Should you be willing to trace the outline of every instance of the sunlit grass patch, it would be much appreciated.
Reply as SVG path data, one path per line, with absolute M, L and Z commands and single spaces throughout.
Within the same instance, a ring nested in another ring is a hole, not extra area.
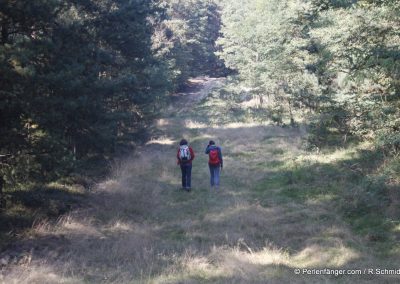
M 353 249 L 340 244 L 340 245 L 328 248 L 316 245 L 311 246 L 306 248 L 297 254 L 294 258 L 294 265 L 301 268 L 308 267 L 316 268 L 320 267 L 324 268 L 326 267 L 337 268 L 342 267 L 350 262 L 355 260 L 359 258 L 359 253 Z
M 383 214 L 371 215 L 387 194 L 381 183 L 365 182 L 357 167 L 365 155 L 350 147 L 333 151 L 307 152 L 304 148 L 304 133 L 298 129 L 284 128 L 271 125 L 266 121 L 256 121 L 232 108 L 215 92 L 193 108 L 182 108 L 179 113 L 164 113 L 165 117 L 155 123 L 156 132 L 152 141 L 141 147 L 124 161 L 112 165 L 112 174 L 92 190 L 87 208 L 66 214 L 55 223 L 45 221 L 36 223 L 32 230 L 31 237 L 54 237 L 56 243 L 67 246 L 68 250 L 61 252 L 51 247 L 42 255 L 36 256 L 28 266 L 21 269 L 7 279 L 29 279 L 34 274 L 28 269 L 45 268 L 55 276 L 39 278 L 45 282 L 66 283 L 102 282 L 118 283 L 336 283 L 339 278 L 319 276 L 313 278 L 293 274 L 295 268 L 314 268 L 328 266 L 338 268 L 379 264 L 374 247 L 382 248 L 383 254 L 396 254 L 395 239 L 386 233 L 381 236 L 376 233 L 383 230 L 398 235 L 398 223 L 386 222 Z M 180 190 L 180 169 L 176 162 L 176 152 L 180 138 L 186 138 L 195 150 L 196 158 L 193 163 L 191 192 Z M 218 191 L 209 187 L 208 156 L 203 153 L 210 138 L 222 146 L 225 164 L 221 176 L 221 185 Z M 355 278 L 341 277 L 342 283 L 353 283 Z
M 177 141 L 168 137 L 162 137 L 160 138 L 152 139 L 145 144 L 148 145 L 155 144 L 164 145 L 171 145 L 176 144 Z
M 205 129 L 210 126 L 209 125 L 205 123 L 200 122 L 191 120 L 185 120 L 185 127 L 191 129 Z

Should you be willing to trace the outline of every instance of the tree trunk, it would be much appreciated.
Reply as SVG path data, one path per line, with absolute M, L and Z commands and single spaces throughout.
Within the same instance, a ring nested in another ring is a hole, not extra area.
M 8 32 L 8 24 L 7 22 L 3 22 L 1 25 L 1 43 L 4 44 L 8 42 L 9 33 Z
M 3 189 L 4 181 L 3 176 L 0 176 L 0 209 L 6 208 L 5 207 L 5 202 L 3 194 Z
M 292 109 L 291 102 L 292 101 L 288 100 L 289 111 L 290 117 L 290 125 L 293 126 L 295 125 L 295 121 L 294 121 Z
M 76 151 L 77 153 L 76 144 L 74 140 L 73 145 L 73 159 L 75 162 L 77 158 L 75 157 L 77 156 Z
M 259 94 L 259 105 L 261 109 L 262 107 L 264 102 L 262 93 L 260 96 Z

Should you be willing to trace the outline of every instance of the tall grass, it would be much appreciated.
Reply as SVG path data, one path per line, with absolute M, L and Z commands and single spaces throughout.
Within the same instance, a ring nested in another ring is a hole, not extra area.
M 38 222 L 30 229 L 30 238 L 20 241 L 0 255 L 1 281 L 5 283 L 326 283 L 387 282 L 395 280 L 394 276 L 359 275 L 345 276 L 294 274 L 294 268 L 309 268 L 356 269 L 376 267 L 391 269 L 398 259 L 397 253 L 380 257 L 376 243 L 389 244 L 386 238 L 370 239 L 354 222 L 361 219 L 351 212 L 363 207 L 378 208 L 375 203 L 362 196 L 363 191 L 380 192 L 379 184 L 362 184 L 366 181 L 352 166 L 357 154 L 357 150 L 343 149 L 328 153 L 311 153 L 304 150 L 303 143 L 306 134 L 303 129 L 278 127 L 265 122 L 255 122 L 246 118 L 229 121 L 229 117 L 235 115 L 236 110 L 226 108 L 215 89 L 210 95 L 198 103 L 196 92 L 176 102 L 175 108 L 183 110 L 173 116 L 167 111 L 153 127 L 154 135 L 152 140 L 123 162 L 113 165 L 112 175 L 95 187 L 86 205 L 63 215 L 55 222 Z M 189 193 L 179 190 L 180 172 L 175 159 L 176 145 L 169 141 L 178 141 L 183 137 L 187 138 L 197 154 L 193 167 L 193 191 Z M 220 191 L 211 191 L 208 182 L 207 156 L 202 152 L 210 137 L 222 146 L 225 163 Z M 365 228 L 372 224 L 370 219 L 360 227 Z M 227 110 L 223 115 L 217 113 L 221 108 Z M 196 102 L 194 109 L 188 102 Z

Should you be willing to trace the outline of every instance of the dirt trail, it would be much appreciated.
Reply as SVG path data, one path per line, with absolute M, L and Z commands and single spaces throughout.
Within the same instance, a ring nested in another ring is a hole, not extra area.
M 172 111 L 179 106 L 179 112 L 187 112 L 194 105 L 198 103 L 203 99 L 214 89 L 222 86 L 226 80 L 225 78 L 214 78 L 204 76 L 206 77 L 200 77 L 189 79 L 186 87 L 182 91 L 173 95 L 175 104 L 170 105 L 169 111 Z
M 302 133 L 295 129 L 286 129 L 266 124 L 238 122 L 215 126 L 207 115 L 222 102 L 206 96 L 214 89 L 224 85 L 224 79 L 200 78 L 192 81 L 192 85 L 185 93 L 177 94 L 174 103 L 154 125 L 155 137 L 130 158 L 115 167 L 109 179 L 99 184 L 85 207 L 63 216 L 54 224 L 45 222 L 36 224 L 32 230 L 31 238 L 17 244 L 0 256 L 0 282 L 5 283 L 322 283 L 336 283 L 339 279 L 334 276 L 295 274 L 295 269 L 331 268 L 342 269 L 373 267 L 377 262 L 368 252 L 362 240 L 355 236 L 327 204 L 319 200 L 295 202 L 286 198 L 281 189 L 287 179 L 283 180 L 290 172 L 285 171 L 283 164 L 294 160 L 301 152 Z M 176 144 L 182 136 L 189 140 L 197 155 L 193 165 L 193 190 L 190 194 L 179 190 L 180 173 L 175 160 Z M 225 163 L 220 192 L 211 191 L 208 182 L 207 156 L 202 153 L 210 137 L 222 145 Z M 375 278 L 362 276 L 340 277 L 341 283 L 367 282 L 376 283 Z M 389 277 L 382 277 L 383 282 L 393 280 Z M 220 112 L 219 116 L 229 116 Z

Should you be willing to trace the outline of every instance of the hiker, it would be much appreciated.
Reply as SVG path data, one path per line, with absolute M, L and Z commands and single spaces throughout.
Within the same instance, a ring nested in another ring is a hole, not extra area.
M 177 153 L 177 164 L 180 165 L 181 170 L 182 174 L 182 189 L 188 191 L 192 190 L 191 189 L 191 180 L 192 162 L 195 157 L 194 151 L 193 150 L 188 144 L 187 140 L 183 139 L 180 142 L 180 146 Z
M 220 171 L 223 167 L 223 161 L 221 149 L 220 147 L 216 146 L 214 141 L 210 140 L 205 152 L 205 153 L 209 155 L 209 163 L 208 161 L 211 176 L 210 181 L 211 187 L 215 187 L 218 188 L 220 183 Z

